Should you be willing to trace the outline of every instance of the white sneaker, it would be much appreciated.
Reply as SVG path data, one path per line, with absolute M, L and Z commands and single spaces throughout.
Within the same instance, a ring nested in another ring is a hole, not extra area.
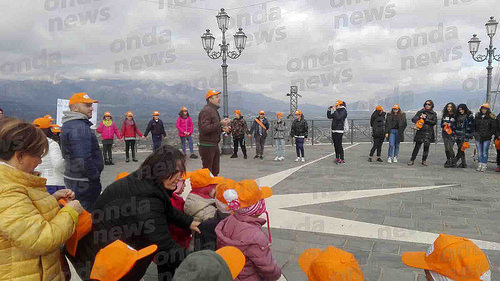
M 482 166 L 483 164 L 482 163 L 478 163 L 476 170 L 477 171 L 481 171 L 482 170 Z
M 397 157 L 394 157 L 392 161 L 394 162 L 392 163 L 397 163 L 398 162 Z
M 390 156 L 387 161 L 388 163 L 392 163 L 392 160 Z
M 295 160 L 295 162 L 299 162 L 300 158 L 301 157 L 297 157 Z
M 279 161 L 283 161 L 285 159 L 282 155 L 282 157 L 279 157 Z
M 305 162 L 305 157 L 302 157 L 301 160 L 303 162 Z
M 481 172 L 485 172 L 487 169 L 487 164 L 483 163 L 482 165 Z
M 277 155 L 274 159 L 274 161 L 279 161 L 280 159 Z

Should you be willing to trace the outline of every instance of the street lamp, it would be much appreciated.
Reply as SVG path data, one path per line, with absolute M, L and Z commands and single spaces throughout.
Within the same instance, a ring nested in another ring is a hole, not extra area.
M 241 28 L 235 33 L 234 38 L 235 46 L 237 51 L 229 51 L 229 43 L 226 42 L 225 33 L 227 31 L 229 24 L 229 16 L 223 8 L 222 8 L 216 17 L 218 26 L 222 33 L 222 44 L 219 44 L 220 48 L 220 51 L 212 51 L 214 45 L 215 39 L 208 28 L 206 31 L 201 37 L 202 41 L 202 45 L 209 58 L 214 59 L 222 58 L 223 84 L 223 104 L 224 118 L 229 118 L 228 107 L 227 77 L 227 68 L 228 66 L 226 62 L 227 58 L 236 59 L 240 56 L 245 47 L 247 37 Z M 224 136 L 222 150 L 222 154 L 228 154 L 232 153 L 229 136 Z
M 485 24 L 488 36 L 490 37 L 490 43 L 488 48 L 485 48 L 487 53 L 486 55 L 476 54 L 478 52 L 480 44 L 480 40 L 475 33 L 472 38 L 468 41 L 469 49 L 473 59 L 478 62 L 482 62 L 488 59 L 487 76 L 487 91 L 486 102 L 489 103 L 491 102 L 491 91 L 492 69 L 493 69 L 492 64 L 493 60 L 500 61 L 500 55 L 495 55 L 496 48 L 493 47 L 493 38 L 495 35 L 497 29 L 498 23 L 494 18 L 495 17 L 490 17 L 490 20 Z

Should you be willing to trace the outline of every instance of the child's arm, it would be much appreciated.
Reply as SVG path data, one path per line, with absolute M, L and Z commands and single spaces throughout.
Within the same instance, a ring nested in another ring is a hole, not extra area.
M 246 258 L 251 260 L 256 267 L 258 273 L 262 278 L 263 280 L 274 281 L 278 280 L 281 276 L 281 270 L 275 259 L 272 256 L 270 247 L 262 247 L 257 244 L 255 244 L 249 247 L 251 248 L 246 252 Z

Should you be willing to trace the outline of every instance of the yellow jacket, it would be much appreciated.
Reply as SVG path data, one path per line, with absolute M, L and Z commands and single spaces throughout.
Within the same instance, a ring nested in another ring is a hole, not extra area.
M 59 208 L 58 204 L 54 197 L 47 192 L 45 187 L 46 179 L 26 173 L 0 162 L 0 280 L 23 281 L 30 280 L 64 280 L 60 262 L 60 248 L 72 234 L 78 219 L 78 213 L 70 207 Z

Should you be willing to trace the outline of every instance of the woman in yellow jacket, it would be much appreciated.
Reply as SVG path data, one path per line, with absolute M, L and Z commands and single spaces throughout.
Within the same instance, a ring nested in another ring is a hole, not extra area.
M 61 247 L 72 234 L 82 209 L 80 203 L 76 200 L 68 202 L 61 210 L 56 200 L 63 199 L 70 200 L 75 197 L 72 191 L 64 189 L 50 195 L 45 188 L 46 179 L 39 177 L 34 170 L 41 161 L 41 157 L 48 152 L 48 143 L 44 134 L 33 125 L 20 120 L 9 118 L 2 118 L 0 122 L 0 243 L 0 280 L 24 281 L 29 280 L 65 280 L 61 265 Z

